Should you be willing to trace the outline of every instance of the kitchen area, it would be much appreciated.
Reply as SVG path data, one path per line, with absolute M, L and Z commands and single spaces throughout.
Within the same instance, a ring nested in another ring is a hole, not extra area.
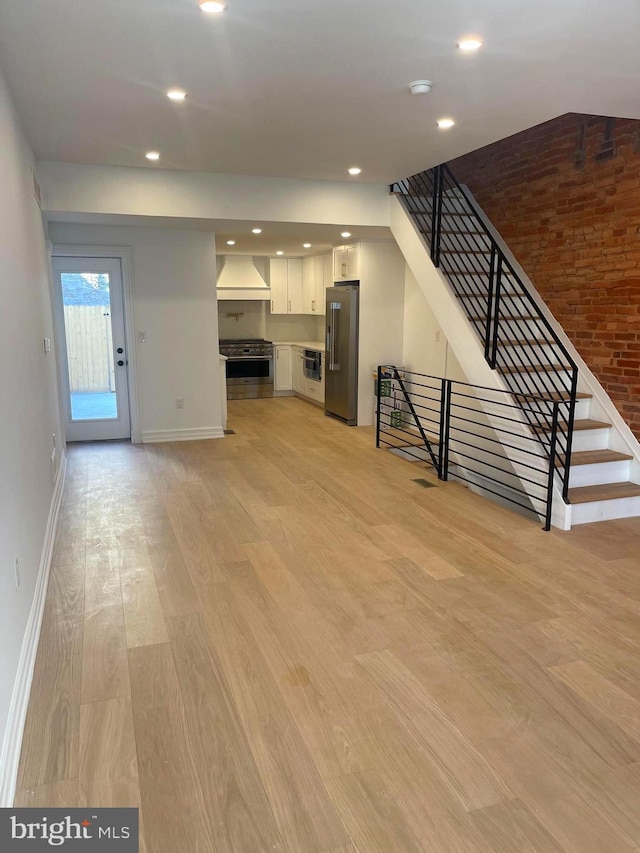
M 217 294 L 221 365 L 225 375 L 226 400 L 245 400 L 295 396 L 350 425 L 372 424 L 374 413 L 374 387 L 372 373 L 378 362 L 399 361 L 402 345 L 404 262 L 395 243 L 387 238 L 338 244 L 301 257 L 263 255 L 221 254 L 218 258 Z

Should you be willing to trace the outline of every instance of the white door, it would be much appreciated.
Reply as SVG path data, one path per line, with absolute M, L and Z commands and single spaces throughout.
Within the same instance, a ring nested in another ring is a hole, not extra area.
M 66 436 L 68 441 L 82 441 L 131 438 L 122 279 L 120 260 L 113 258 L 54 257 L 52 262 L 54 277 L 58 344 L 64 401 L 63 415 L 66 419 Z

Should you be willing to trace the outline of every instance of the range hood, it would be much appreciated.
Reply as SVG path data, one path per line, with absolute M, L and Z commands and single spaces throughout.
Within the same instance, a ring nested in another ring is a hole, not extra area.
M 222 300 L 270 300 L 270 289 L 256 268 L 251 256 L 228 255 L 223 257 L 223 266 L 218 276 L 217 285 L 217 299 Z

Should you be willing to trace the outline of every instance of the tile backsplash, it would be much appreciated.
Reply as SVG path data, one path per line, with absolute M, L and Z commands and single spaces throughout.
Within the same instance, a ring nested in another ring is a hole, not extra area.
M 225 301 L 218 302 L 219 326 L 219 335 L 221 339 L 230 338 L 263 338 L 274 341 L 322 341 L 324 337 L 325 320 L 323 316 L 301 315 L 271 315 L 267 301 Z

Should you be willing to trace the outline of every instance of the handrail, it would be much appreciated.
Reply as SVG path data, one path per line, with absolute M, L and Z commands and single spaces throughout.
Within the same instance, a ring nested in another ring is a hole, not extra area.
M 558 401 L 559 407 L 556 435 L 558 447 L 553 466 L 561 480 L 563 500 L 569 504 L 569 477 L 577 390 L 578 368 L 567 348 L 555 331 L 527 286 L 486 225 L 465 188 L 461 186 L 445 163 L 432 169 L 391 185 L 391 191 L 400 197 L 406 210 L 413 218 L 428 244 L 432 261 L 446 276 L 456 296 L 466 304 L 467 315 L 483 342 L 485 359 L 491 368 L 499 371 L 516 399 L 527 398 L 531 401 Z M 541 423 L 526 413 L 532 427 L 539 428 Z M 549 431 L 554 423 L 548 422 Z
M 441 481 L 446 481 L 451 476 L 475 486 L 480 479 L 482 489 L 544 518 L 544 530 L 550 530 L 560 426 L 559 412 L 561 403 L 543 397 L 531 398 L 512 392 L 405 370 L 399 371 L 396 365 L 380 365 L 377 369 L 376 396 L 376 447 L 383 445 L 398 449 L 408 456 L 432 465 Z M 524 418 L 542 414 L 550 421 L 550 435 L 547 442 L 530 432 Z

